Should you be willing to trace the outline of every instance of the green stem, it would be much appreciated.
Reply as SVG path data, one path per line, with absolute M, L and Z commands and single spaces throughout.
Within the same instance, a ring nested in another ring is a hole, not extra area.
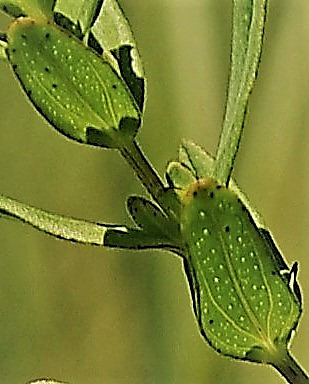
M 285 351 L 281 356 L 281 358 L 273 363 L 270 364 L 279 371 L 281 375 L 285 378 L 288 383 L 293 384 L 309 384 L 309 378 L 302 368 L 289 352 Z
M 160 204 L 165 188 L 163 183 L 159 176 L 147 159 L 138 145 L 136 141 L 134 141 L 125 147 L 120 150 L 121 153 L 143 185 L 150 194 L 154 200 Z
M 220 183 L 228 185 L 241 139 L 246 113 L 248 99 L 253 87 L 256 77 L 262 48 L 266 11 L 267 0 L 233 0 L 233 23 L 232 40 L 231 65 L 225 114 L 221 134 L 220 140 L 217 151 L 214 176 Z

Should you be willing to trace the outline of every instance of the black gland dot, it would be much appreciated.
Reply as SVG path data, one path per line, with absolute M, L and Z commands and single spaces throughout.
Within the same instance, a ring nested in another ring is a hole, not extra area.
M 229 226 L 225 226 L 225 232 L 228 232 L 226 233 L 230 232 L 230 227 Z
M 52 88 L 55 88 L 53 89 L 57 88 L 57 84 L 53 83 L 52 86 Z
M 46 33 L 45 36 L 46 40 L 47 39 L 50 37 L 50 33 Z
M 113 89 L 117 89 L 117 87 L 114 83 L 112 86 Z
M 223 187 L 221 185 L 217 185 L 216 188 L 218 190 L 219 190 Z
M 24 40 L 25 39 L 28 37 L 24 34 L 21 34 L 21 36 Z
M 214 320 L 212 319 L 210 319 L 209 322 L 209 324 L 213 324 Z
M 198 191 L 194 191 L 193 193 L 193 197 L 196 197 L 198 193 L 196 192 Z
M 49 72 L 49 69 L 50 68 L 46 67 L 44 68 L 45 72 Z
M 214 192 L 212 192 L 214 191 L 210 192 L 209 196 L 212 200 L 214 197 Z

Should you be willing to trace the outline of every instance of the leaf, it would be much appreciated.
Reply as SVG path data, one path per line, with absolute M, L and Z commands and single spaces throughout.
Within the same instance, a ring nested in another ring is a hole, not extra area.
M 205 149 L 189 140 L 183 140 L 179 150 L 179 162 L 189 168 L 196 179 L 210 177 L 212 174 L 214 163 L 214 159 Z
M 130 196 L 127 203 L 129 213 L 136 224 L 141 228 L 144 235 L 154 239 L 158 245 L 162 247 L 175 248 L 177 249 L 181 247 L 181 242 L 178 224 L 166 216 L 157 206 L 147 199 L 139 196 Z
M 266 14 L 267 0 L 233 0 L 233 27 L 230 78 L 228 87 L 226 107 L 220 139 L 216 157 L 215 167 L 213 177 L 221 183 L 227 186 L 231 175 L 236 155 L 238 150 L 243 129 L 249 96 L 253 88 L 257 75 L 263 43 L 264 30 Z
M 168 166 L 166 172 L 166 177 L 170 186 L 175 189 L 183 189 L 185 188 L 193 182 L 195 181 L 195 177 L 193 176 L 192 171 L 185 166 L 178 162 L 174 161 L 173 161 L 168 164 Z
M 0 0 L 0 10 L 13 17 L 29 16 L 35 18 L 46 18 L 50 20 L 52 17 L 52 9 L 54 4 L 54 0 Z
M 190 185 L 196 181 L 209 178 L 213 173 L 214 159 L 205 149 L 189 140 L 184 140 L 179 149 L 179 154 L 177 163 L 174 161 L 170 162 L 167 168 L 167 178 L 170 186 L 175 188 L 177 195 L 182 199 Z M 240 189 L 233 177 L 230 181 L 229 188 L 237 194 L 242 200 L 253 217 L 256 224 L 261 228 L 261 227 L 265 228 L 264 220 L 252 203 Z
M 54 9 L 54 13 L 57 15 L 59 13 L 69 19 L 73 24 L 78 25 L 83 36 L 88 33 L 90 29 L 96 20 L 102 5 L 105 2 L 102 0 L 56 0 Z
M 107 227 L 103 225 L 76 219 L 55 214 L 23 203 L 2 195 L 0 195 L 0 215 L 17 219 L 31 225 L 36 228 L 59 238 L 79 242 L 88 244 L 103 245 L 103 240 Z
M 124 227 L 116 227 L 110 226 L 107 230 L 104 237 L 104 246 L 116 248 L 121 248 L 134 250 L 151 249 L 163 249 L 172 251 L 179 254 L 179 249 L 172 244 L 171 244 L 164 239 L 163 240 L 159 238 L 150 232 L 144 230 L 133 228 L 126 228 L 124 231 Z
M 192 297 L 199 326 L 203 335 L 212 347 L 218 352 L 235 358 L 260 362 L 274 362 L 285 348 L 286 349 L 292 333 L 296 329 L 301 313 L 301 303 L 299 297 L 299 291 L 291 286 L 290 281 L 280 272 L 286 264 L 271 238 L 257 227 L 249 211 L 236 193 L 219 185 L 212 179 L 208 178 L 197 182 L 188 189 L 183 201 L 181 229 L 188 253 L 186 270 L 190 284 Z
M 142 63 L 132 31 L 128 21 L 118 4 L 116 0 L 92 0 L 88 1 L 82 0 L 57 0 L 54 10 L 56 21 L 73 32 L 89 46 L 105 57 L 125 82 L 142 113 L 144 108 L 145 92 L 146 87 Z M 61 15 L 66 17 L 68 21 L 64 21 Z M 70 23 L 72 24 L 69 28 Z
M 111 148 L 120 148 L 133 140 L 139 127 L 141 120 L 139 109 L 126 86 L 109 64 L 85 46 L 72 35 L 51 24 L 22 18 L 11 24 L 8 33 L 8 46 L 7 50 L 9 61 L 24 90 L 39 112 L 58 130 L 67 136 L 80 142 Z
M 177 232 L 177 236 L 173 237 L 173 242 L 166 235 L 158 236 L 158 232 L 152 232 L 153 227 L 150 223 L 145 230 L 137 229 L 119 225 L 114 225 L 92 222 L 64 216 L 46 211 L 23 203 L 2 195 L 0 195 L 0 216 L 15 219 L 32 226 L 41 231 L 61 239 L 87 244 L 118 248 L 132 249 L 163 248 L 179 253 L 179 248 L 177 241 L 179 234 L 178 228 L 173 230 Z M 167 233 L 171 233 L 169 223 L 166 221 Z M 145 222 L 151 223 L 151 218 L 147 220 L 145 215 Z M 150 207 L 150 214 L 154 211 Z M 140 217 L 146 213 L 142 212 Z

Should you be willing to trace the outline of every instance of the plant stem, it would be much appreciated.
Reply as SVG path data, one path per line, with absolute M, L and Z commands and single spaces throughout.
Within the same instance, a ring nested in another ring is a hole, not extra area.
M 288 351 L 284 351 L 281 355 L 279 360 L 271 363 L 272 366 L 279 371 L 281 375 L 285 378 L 288 383 L 293 384 L 309 384 L 309 378 L 302 368 Z
M 163 195 L 165 188 L 163 183 L 159 176 L 147 159 L 138 145 L 136 141 L 134 141 L 125 147 L 120 150 L 121 153 L 141 182 L 150 194 L 154 200 L 160 204 L 161 198 L 159 198 Z

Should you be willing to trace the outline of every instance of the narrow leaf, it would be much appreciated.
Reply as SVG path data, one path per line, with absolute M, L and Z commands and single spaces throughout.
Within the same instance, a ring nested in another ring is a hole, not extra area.
M 111 52 L 118 64 L 120 73 L 129 88 L 141 111 L 143 111 L 144 105 L 146 84 L 145 83 L 143 65 L 138 51 L 136 42 L 129 23 L 116 0 L 105 0 L 103 4 L 99 15 L 91 30 L 95 38 L 106 53 Z
M 257 74 L 262 47 L 266 12 L 267 0 L 233 0 L 233 23 L 231 65 L 225 114 L 223 124 L 220 140 L 217 152 L 214 174 L 214 178 L 223 184 L 227 185 L 229 181 L 233 167 L 234 162 L 239 146 L 244 124 L 248 99 L 254 85 Z
M 103 245 L 103 240 L 107 227 L 103 225 L 54 214 L 41 209 L 30 206 L 0 194 L 0 214 L 15 218 L 51 235 L 64 239 L 84 243 L 99 245 Z
M 117 248 L 134 249 L 164 248 L 178 253 L 178 247 L 175 242 L 169 241 L 166 237 L 160 238 L 157 233 L 134 228 L 130 228 L 125 226 L 96 223 L 55 214 L 17 201 L 8 197 L 0 195 L 0 216 L 16 219 L 32 226 L 39 230 L 56 237 L 66 240 L 87 244 Z

